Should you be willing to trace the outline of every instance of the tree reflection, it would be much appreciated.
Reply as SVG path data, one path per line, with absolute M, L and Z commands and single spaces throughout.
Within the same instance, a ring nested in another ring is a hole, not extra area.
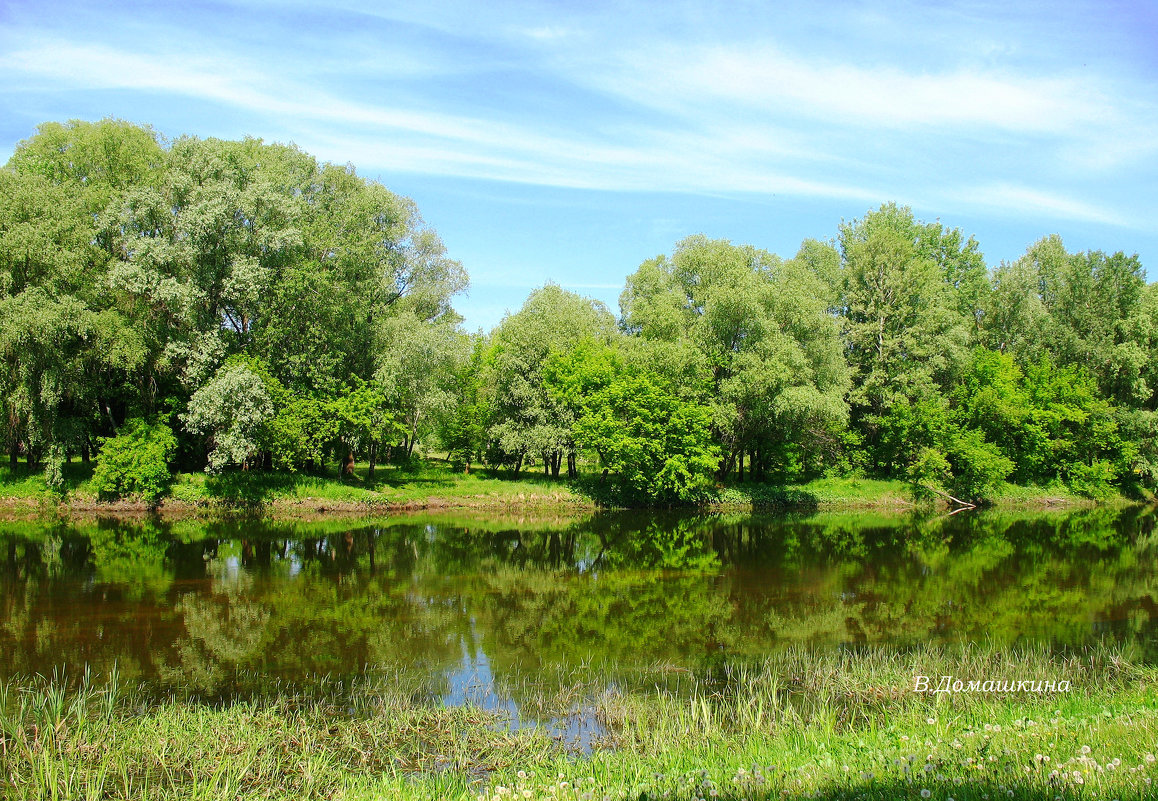
M 516 699 L 529 674 L 566 676 L 568 667 L 592 664 L 620 683 L 653 669 L 695 670 L 759 656 L 790 644 L 826 648 L 868 643 L 905 645 L 932 640 L 982 639 L 1002 645 L 1034 640 L 1067 649 L 1107 636 L 1134 644 L 1142 659 L 1157 659 L 1158 539 L 1152 510 L 1095 508 L 1066 514 L 992 513 L 929 518 L 846 515 L 776 518 L 748 514 L 677 516 L 627 514 L 549 521 L 424 516 L 320 523 L 107 521 L 5 524 L 0 534 L 0 673 L 48 672 L 55 666 L 111 668 L 173 688 L 213 697 L 257 690 L 272 681 L 306 682 L 370 670 L 407 672 L 430 697 L 441 697 L 464 660 L 485 654 L 496 683 Z

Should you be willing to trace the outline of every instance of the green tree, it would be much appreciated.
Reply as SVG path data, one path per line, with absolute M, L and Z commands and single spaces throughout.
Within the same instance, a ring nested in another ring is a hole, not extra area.
M 465 357 L 466 339 L 449 319 L 427 324 L 410 312 L 402 312 L 383 323 L 382 348 L 377 355 L 374 377 L 396 410 L 401 428 L 403 450 L 406 456 L 412 455 L 417 442 L 435 431 L 438 422 L 448 414 L 455 399 L 452 386 L 455 373 Z
M 855 424 L 863 431 L 877 468 L 886 472 L 905 469 L 879 448 L 881 427 L 893 407 L 941 395 L 952 385 L 967 360 L 967 345 L 980 313 L 984 267 L 973 239 L 963 242 L 959 231 L 947 231 L 939 224 L 917 222 L 910 209 L 888 204 L 862 218 L 842 225 L 839 238 L 845 278 L 844 305 L 845 336 L 849 361 L 854 371 L 854 386 L 850 394 Z
M 1119 405 L 1136 407 L 1150 402 L 1155 389 L 1146 381 L 1151 370 L 1149 356 L 1153 336 L 1153 315 L 1139 258 L 1119 252 L 1107 256 L 1102 250 L 1070 254 L 1056 234 L 1038 241 L 1015 263 L 1001 266 L 994 275 L 995 290 L 985 317 L 985 338 L 991 348 L 1011 352 L 1025 368 L 1047 354 L 1058 364 L 1083 364 L 1093 373 L 1102 394 Z
M 485 452 L 486 438 L 490 415 L 484 391 L 483 376 L 486 342 L 481 334 L 471 338 L 470 356 L 453 370 L 449 387 L 451 402 L 440 422 L 439 437 L 449 456 L 463 465 L 465 472 L 469 473 L 472 463 L 480 460 Z
M 64 446 L 67 433 L 75 429 L 68 422 L 80 414 L 79 403 L 83 393 L 84 366 L 91 316 L 76 298 L 67 296 L 56 300 L 41 288 L 32 288 L 13 296 L 0 298 L 0 364 L 3 368 L 4 409 L 13 465 L 18 442 L 24 442 L 30 462 L 51 451 L 53 484 L 59 486 L 60 466 L 65 456 Z
M 615 320 L 603 304 L 548 284 L 530 295 L 519 312 L 505 317 L 493 333 L 485 362 L 484 399 L 492 414 L 488 437 L 497 451 L 493 456 L 512 465 L 517 473 L 524 461 L 538 457 L 542 459 L 545 472 L 557 478 L 564 458 L 574 452 L 573 429 L 574 420 L 565 401 L 552 397 L 543 380 L 543 368 L 552 350 L 565 351 L 588 339 L 609 344 L 616 335 Z
M 787 262 L 755 248 L 694 235 L 678 243 L 671 258 L 662 257 L 646 262 L 629 278 L 620 302 L 625 330 L 656 346 L 638 351 L 642 362 L 651 353 L 695 353 L 683 361 L 700 369 L 700 375 L 684 375 L 685 384 L 707 390 L 699 399 L 712 404 L 713 428 L 726 456 L 719 473 L 725 475 L 738 465 L 742 475 L 744 454 L 752 454 L 753 471 L 788 470 L 799 454 L 824 454 L 831 430 L 846 420 L 848 377 L 837 326 L 828 310 L 835 297 L 825 281 L 832 266 L 822 245 L 802 247 L 802 257 Z
M 193 432 L 207 435 L 211 449 L 207 458 L 210 471 L 219 471 L 230 465 L 247 466 L 259 455 L 268 440 L 268 426 L 274 418 L 275 408 L 265 377 L 251 364 L 236 359 L 220 368 L 211 380 L 193 394 L 183 419 L 186 428 Z
M 706 500 L 714 490 L 714 477 L 720 454 L 711 437 L 712 412 L 708 407 L 682 398 L 679 391 L 657 374 L 626 367 L 610 348 L 588 340 L 566 354 L 555 352 L 544 369 L 548 391 L 563 404 L 578 400 L 572 407 L 574 444 L 579 448 L 595 452 L 626 499 L 653 502 L 692 502 Z

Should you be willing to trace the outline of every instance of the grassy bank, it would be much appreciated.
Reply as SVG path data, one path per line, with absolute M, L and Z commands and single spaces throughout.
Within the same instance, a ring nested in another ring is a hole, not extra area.
M 155 700 L 115 684 L 70 686 L 59 680 L 15 680 L 0 689 L 0 796 L 12 799 L 71 798 L 295 799 L 474 798 L 758 799 L 789 798 L 860 799 L 1147 798 L 1158 777 L 1158 675 L 1117 650 L 1100 648 L 1064 657 L 1038 650 L 1000 651 L 984 646 L 924 647 L 902 654 L 882 650 L 820 654 L 792 651 L 728 673 L 700 676 L 656 669 L 632 690 L 599 685 L 589 669 L 578 669 L 536 696 L 531 678 L 520 681 L 523 708 L 549 716 L 577 710 L 598 722 L 603 734 L 586 754 L 539 728 L 509 729 L 497 715 L 472 707 L 447 708 L 428 702 L 401 681 L 368 678 L 303 694 L 280 693 L 218 706 L 186 700 Z M 950 675 L 964 679 L 1068 681 L 1073 689 L 1064 693 L 915 693 L 916 675 Z
M 524 471 L 515 479 L 508 471 L 478 468 L 467 475 L 440 459 L 425 459 L 406 466 L 380 465 L 371 477 L 366 465 L 357 465 L 353 476 L 339 477 L 334 469 L 326 473 L 229 472 L 213 476 L 202 473 L 178 473 L 161 508 L 176 513 L 232 508 L 261 509 L 284 516 L 432 508 L 505 509 L 523 507 L 565 507 L 590 510 L 600 505 L 601 486 L 596 478 L 587 475 L 578 481 L 553 480 L 538 472 Z M 916 506 L 909 484 L 901 481 L 850 477 L 823 478 L 800 484 L 730 483 L 719 488 L 713 508 L 759 508 L 809 511 L 875 509 L 903 512 Z M 145 505 L 131 501 L 101 503 L 91 485 L 91 465 L 73 463 L 66 466 L 63 495 L 48 492 L 42 473 L 0 466 L 0 506 L 19 507 L 63 506 L 74 510 L 110 512 L 144 510 Z M 1088 505 L 1092 502 L 1061 487 L 1024 487 L 1006 484 L 992 502 L 997 507 L 1030 508 Z
M 565 482 L 551 480 L 539 474 L 525 472 L 515 479 L 501 471 L 476 470 L 469 474 L 456 471 L 440 460 L 425 460 L 403 467 L 391 465 L 378 466 L 371 477 L 367 465 L 357 465 L 353 476 L 339 477 L 334 469 L 325 473 L 235 472 L 210 475 L 201 472 L 177 474 L 160 508 L 181 513 L 201 509 L 264 508 L 276 514 L 327 512 L 355 512 L 447 507 L 454 508 L 565 507 L 595 508 L 594 501 Z M 0 502 L 9 505 L 62 505 L 79 510 L 131 511 L 144 505 L 130 501 L 102 504 L 91 486 L 91 466 L 76 463 L 66 466 L 64 494 L 59 497 L 48 492 L 42 474 L 0 467 Z

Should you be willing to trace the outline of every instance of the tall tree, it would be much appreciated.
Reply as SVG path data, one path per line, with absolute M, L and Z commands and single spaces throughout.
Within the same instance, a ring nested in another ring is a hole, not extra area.
M 491 411 L 491 425 L 487 435 L 497 449 L 499 458 L 519 469 L 526 460 L 542 458 L 545 473 L 558 477 L 564 459 L 574 451 L 572 427 L 575 421 L 566 404 L 553 399 L 543 381 L 543 366 L 552 350 L 567 351 L 586 339 L 608 344 L 616 335 L 615 319 L 601 302 L 582 297 L 551 283 L 532 292 L 519 312 L 506 316 L 492 334 L 490 348 L 486 358 L 486 399 Z
M 830 427 L 844 421 L 847 411 L 843 398 L 848 386 L 848 373 L 841 350 L 839 328 L 828 310 L 834 298 L 821 276 L 827 267 L 822 248 L 807 248 L 803 257 L 786 262 L 760 249 L 694 235 L 678 243 L 671 258 L 662 257 L 646 262 L 629 278 L 620 302 L 625 329 L 652 343 L 683 343 L 696 353 L 705 371 L 708 400 L 713 407 L 713 427 L 727 457 L 721 466 L 722 474 L 743 463 L 744 453 L 751 453 L 756 469 L 786 469 L 801 450 L 821 451 Z
M 910 209 L 888 204 L 862 218 L 841 226 L 839 238 L 844 269 L 844 316 L 848 358 L 854 372 L 854 387 L 850 394 L 855 423 L 863 433 L 878 468 L 890 471 L 906 467 L 893 462 L 893 453 L 879 452 L 881 427 L 886 417 L 899 407 L 942 396 L 957 377 L 967 360 L 967 346 L 979 315 L 980 299 L 976 276 L 985 274 L 972 238 L 963 244 L 960 233 L 946 231 L 937 223 L 927 224 L 916 221 Z

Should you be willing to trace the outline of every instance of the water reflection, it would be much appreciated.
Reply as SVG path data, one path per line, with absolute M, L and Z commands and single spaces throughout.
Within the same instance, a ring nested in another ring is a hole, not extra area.
M 931 519 L 862 515 L 820 515 L 808 517 L 599 515 L 580 519 L 459 518 L 430 515 L 306 524 L 142 520 L 4 524 L 0 528 L 0 675 L 92 667 L 150 681 L 160 690 L 220 699 L 258 691 L 274 682 L 302 682 L 369 671 L 406 673 L 426 699 L 477 704 L 508 713 L 515 722 L 549 722 L 564 736 L 597 737 L 593 723 L 545 699 L 585 666 L 607 685 L 629 686 L 647 672 L 715 669 L 791 645 L 838 649 L 866 643 L 905 645 L 932 640 L 1036 641 L 1070 649 L 1106 637 L 1131 644 L 1140 659 L 1156 659 L 1157 537 L 1152 510 L 1134 509 L 1042 514 L 967 514 Z

